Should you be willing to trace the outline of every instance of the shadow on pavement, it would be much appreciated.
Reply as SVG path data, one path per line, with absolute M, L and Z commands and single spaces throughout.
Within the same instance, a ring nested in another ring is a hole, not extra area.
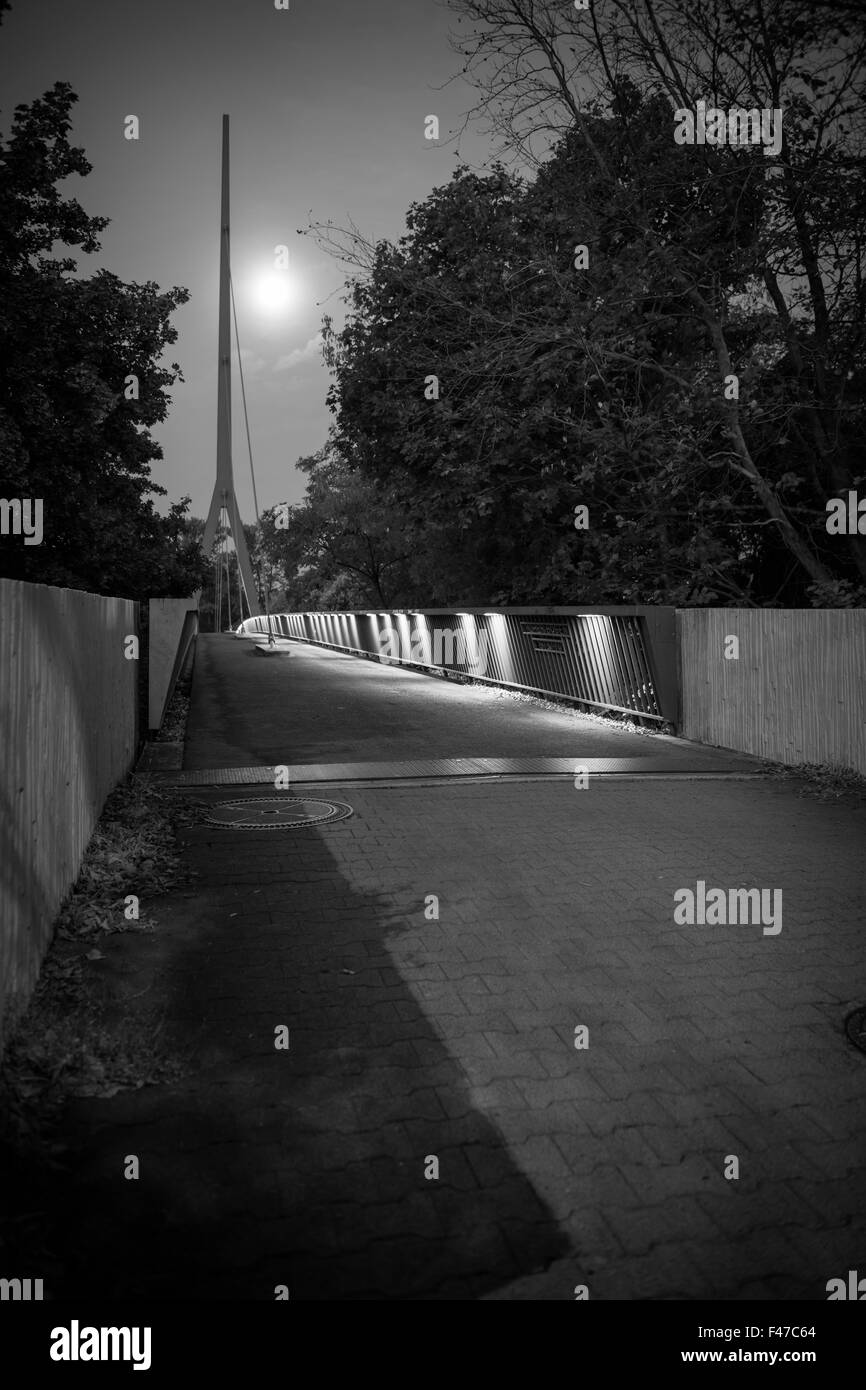
M 184 832 L 188 859 L 202 876 L 193 894 L 173 894 L 152 905 L 159 925 L 153 937 L 109 937 L 102 948 L 129 994 L 147 956 L 142 1006 L 164 1002 L 167 1034 L 176 1050 L 191 1051 L 193 1062 L 182 1082 L 71 1104 L 63 1127 L 70 1148 L 61 1171 L 46 1173 L 27 1200 L 42 1202 L 54 1276 L 46 1280 L 46 1297 L 274 1299 L 276 1285 L 287 1285 L 291 1299 L 473 1299 L 564 1256 L 568 1246 L 550 1213 L 512 1161 L 497 1128 L 472 1105 L 465 1078 L 387 952 L 388 937 L 409 925 L 376 898 L 348 887 L 328 846 L 332 836 L 364 832 L 357 818 L 323 828 L 281 833 L 228 831 L 200 824 Z M 289 1049 L 275 1050 L 275 1028 L 289 1027 Z M 139 1158 L 139 1180 L 123 1177 L 129 1155 Z M 439 1180 L 424 1178 L 433 1156 L 439 1161 Z M 199 799 L 226 799 L 225 788 Z

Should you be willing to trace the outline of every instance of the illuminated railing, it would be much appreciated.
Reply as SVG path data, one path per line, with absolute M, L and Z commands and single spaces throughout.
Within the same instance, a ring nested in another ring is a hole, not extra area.
M 580 608 L 473 610 L 408 610 L 288 613 L 270 615 L 274 636 L 300 640 L 393 664 L 466 676 L 479 681 L 571 701 L 594 710 L 625 713 L 653 723 L 678 725 L 678 683 L 674 608 Z M 237 631 L 267 635 L 268 619 L 259 617 L 247 619 Z

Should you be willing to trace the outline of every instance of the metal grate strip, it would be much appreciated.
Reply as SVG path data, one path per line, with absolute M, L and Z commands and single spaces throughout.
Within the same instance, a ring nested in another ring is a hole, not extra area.
M 289 765 L 289 784 L 377 779 L 412 779 L 422 777 L 456 778 L 473 776 L 542 775 L 573 776 L 577 766 L 585 767 L 591 775 L 646 774 L 688 775 L 693 773 L 762 772 L 759 760 L 744 755 L 722 754 L 713 750 L 704 755 L 697 752 L 675 758 L 655 755 L 620 758 L 585 758 L 577 754 L 567 757 L 440 759 L 406 761 Z M 262 785 L 275 782 L 275 766 L 263 765 L 232 768 L 155 772 L 154 777 L 178 786 L 251 784 Z

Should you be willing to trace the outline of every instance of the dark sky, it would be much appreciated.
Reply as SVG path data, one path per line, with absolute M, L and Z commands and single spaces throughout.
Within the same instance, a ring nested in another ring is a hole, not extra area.
M 110 217 L 99 257 L 78 257 L 82 274 L 103 265 L 127 281 L 186 286 L 192 297 L 173 317 L 180 336 L 167 357 L 180 362 L 186 382 L 176 384 L 169 419 L 155 431 L 166 456 L 152 470 L 172 501 L 189 492 L 196 515 L 206 514 L 215 474 L 221 115 L 231 116 L 232 200 L 232 261 L 260 507 L 300 498 L 304 481 L 293 464 L 325 443 L 330 417 L 324 401 L 330 379 L 315 342 L 325 310 L 342 323 L 342 268 L 296 231 L 312 220 L 343 223 L 349 215 L 365 233 L 395 240 L 404 232 L 407 207 L 449 178 L 458 158 L 448 138 L 472 103 L 472 91 L 461 81 L 447 83 L 461 67 L 447 40 L 456 18 L 434 0 L 290 0 L 290 11 L 276 11 L 272 0 L 15 0 L 0 29 L 0 81 L 3 133 L 7 134 L 14 104 L 31 101 L 60 79 L 69 82 L 80 98 L 73 110 L 72 142 L 82 147 L 94 169 L 87 179 L 71 178 L 66 186 L 90 214 Z M 262 308 L 276 244 L 289 245 L 294 303 L 278 315 Z M 242 516 L 254 519 L 237 371 L 234 367 L 234 475 Z M 488 141 L 472 134 L 460 142 L 461 159 L 478 165 L 489 157 Z M 441 119 L 439 147 L 424 139 L 424 117 L 434 112 Z M 140 118 L 139 142 L 124 139 L 124 118 L 131 113 Z

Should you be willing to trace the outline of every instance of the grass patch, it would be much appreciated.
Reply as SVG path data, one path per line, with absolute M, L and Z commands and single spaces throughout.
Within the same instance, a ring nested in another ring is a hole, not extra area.
M 21 1142 L 38 1136 L 47 1125 L 58 1119 L 65 1101 L 73 1098 L 110 1097 L 120 1092 L 175 1079 L 184 1073 L 183 1063 L 171 1054 L 162 1038 L 163 1018 L 153 1009 L 106 1022 L 104 1001 L 83 972 L 79 961 L 55 958 L 46 964 L 27 1012 L 7 1048 L 0 1077 L 0 1097 L 5 1115 L 6 1138 Z
M 799 783 L 798 796 L 806 796 L 819 801 L 858 807 L 866 804 L 866 777 L 849 768 L 828 764 L 791 764 L 767 763 L 768 773 L 775 778 Z
M 125 914 L 134 907 L 126 901 L 131 895 L 147 901 L 190 880 L 182 866 L 176 843 L 176 827 L 196 822 L 195 812 L 179 793 L 135 774 L 109 796 L 87 848 L 76 883 L 62 906 L 55 925 L 58 937 L 69 940 L 93 940 L 104 934 L 129 930 L 147 930 L 154 924 L 145 913 L 136 919 Z
M 164 1019 L 159 1011 L 127 1007 L 88 967 L 88 961 L 101 958 L 97 942 L 117 932 L 148 932 L 155 923 L 146 912 L 130 920 L 124 914 L 130 894 L 145 902 L 192 880 L 182 865 L 176 839 L 177 827 L 196 822 L 197 814 L 181 795 L 135 775 L 109 796 L 85 854 L 79 875 L 56 918 L 54 935 L 27 1008 L 9 1036 L 0 1068 L 0 1140 L 14 1156 L 28 1155 L 50 1164 L 52 1154 L 65 1148 L 52 1134 L 66 1101 L 76 1097 L 109 1097 L 123 1091 L 164 1082 L 182 1075 L 186 1067 L 163 1038 Z
M 191 700 L 190 696 L 192 679 L 191 672 L 185 676 L 181 676 L 177 682 L 171 698 L 166 708 L 161 726 L 153 736 L 154 742 L 184 743 Z

